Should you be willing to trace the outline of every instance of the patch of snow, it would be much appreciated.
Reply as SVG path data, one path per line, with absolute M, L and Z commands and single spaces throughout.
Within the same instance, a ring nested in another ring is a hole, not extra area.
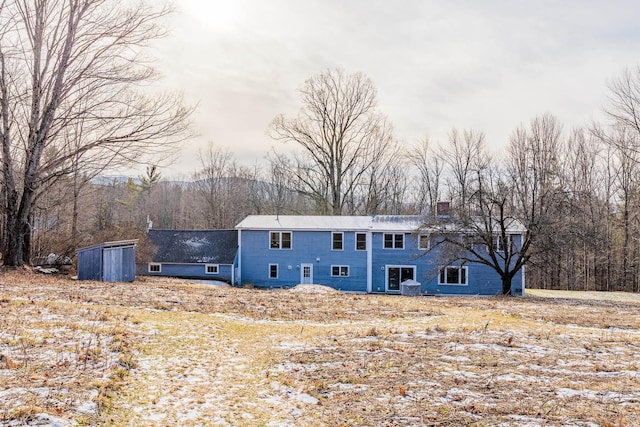
M 275 365 L 275 369 L 280 372 L 296 372 L 300 371 L 309 372 L 316 371 L 320 368 L 318 365 L 313 363 L 307 364 L 288 362 L 282 363 Z
M 217 286 L 230 287 L 230 286 L 227 282 L 216 280 L 195 280 L 195 283 L 209 285 L 213 286 Z
M 304 343 L 296 342 L 281 342 L 276 348 L 282 349 L 295 350 L 301 351 L 302 350 L 306 350 L 308 346 Z
M 76 408 L 77 411 L 84 414 L 93 414 L 97 413 L 97 404 L 94 402 L 89 401 L 83 403 Z
M 318 399 L 306 393 L 301 393 L 297 395 L 296 394 L 295 399 L 301 402 L 307 404 L 316 405 L 320 402 L 319 401 Z
M 290 289 L 291 292 L 316 293 L 339 293 L 341 292 L 329 286 L 310 284 L 300 284 Z
M 480 376 L 479 375 L 473 372 L 467 371 L 456 370 L 452 371 L 445 371 L 440 373 L 440 375 L 447 376 L 456 376 L 470 378 L 477 378 Z
M 348 390 L 356 392 L 360 392 L 366 390 L 368 385 L 364 384 L 360 384 L 342 383 L 334 383 L 327 386 L 330 388 L 338 388 L 341 390 Z
M 295 427 L 295 424 L 292 422 L 283 421 L 279 420 L 281 421 L 271 421 L 265 425 L 267 426 L 265 427 Z
M 471 359 L 465 356 L 457 356 L 443 355 L 439 358 L 446 361 L 459 362 L 471 362 Z
M 30 391 L 42 397 L 46 397 L 49 394 L 50 390 L 48 387 L 36 387 L 38 388 L 34 388 L 30 389 Z
M 162 419 L 166 418 L 166 414 L 150 414 L 147 418 L 152 421 L 158 422 L 164 420 Z
M 539 418 L 521 415 L 512 414 L 507 417 L 511 420 L 504 423 L 498 424 L 498 426 L 513 426 L 515 421 L 519 427 L 539 427 L 545 424 L 545 420 Z
M 45 413 L 41 413 L 36 416 L 35 419 L 36 422 L 39 427 L 68 427 L 72 425 L 68 420 L 50 415 Z
M 184 241 L 185 244 L 190 247 L 194 248 L 198 248 L 202 246 L 206 243 L 206 240 L 199 238 L 191 238 L 189 239 Z

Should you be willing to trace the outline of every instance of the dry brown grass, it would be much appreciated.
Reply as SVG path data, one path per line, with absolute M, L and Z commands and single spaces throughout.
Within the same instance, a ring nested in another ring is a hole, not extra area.
M 521 298 L 442 298 L 354 295 L 331 292 L 283 290 L 273 291 L 195 285 L 187 281 L 143 278 L 131 284 L 80 282 L 17 271 L 0 274 L 0 390 L 0 423 L 34 423 L 39 413 L 63 422 L 97 425 L 157 425 L 320 426 L 525 425 L 640 426 L 640 299 L 584 294 L 533 292 L 538 295 Z

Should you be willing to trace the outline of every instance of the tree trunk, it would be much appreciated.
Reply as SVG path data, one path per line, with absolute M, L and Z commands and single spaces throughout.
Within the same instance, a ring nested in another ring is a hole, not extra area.
M 3 252 L 3 261 L 4 265 L 20 265 L 17 260 L 22 257 L 18 250 L 18 240 L 17 217 L 17 194 L 14 189 L 13 191 L 8 191 L 7 198 L 7 203 L 5 215 L 6 220 L 5 225 L 5 246 Z
M 505 295 L 511 295 L 512 277 L 511 275 L 506 274 L 501 277 L 502 281 L 502 294 Z

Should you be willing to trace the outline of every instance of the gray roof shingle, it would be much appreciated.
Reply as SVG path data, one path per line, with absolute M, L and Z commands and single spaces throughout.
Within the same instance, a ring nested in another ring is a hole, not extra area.
M 237 230 L 152 230 L 148 231 L 148 237 L 155 247 L 153 258 L 153 262 L 178 263 L 233 264 L 238 246 L 238 235 Z

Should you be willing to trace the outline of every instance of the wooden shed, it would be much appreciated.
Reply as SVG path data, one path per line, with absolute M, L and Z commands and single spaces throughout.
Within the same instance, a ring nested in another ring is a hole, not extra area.
M 124 240 L 122 241 L 107 242 L 77 250 L 77 268 L 79 280 L 93 280 L 109 282 L 131 282 L 135 280 L 135 247 L 138 240 Z

